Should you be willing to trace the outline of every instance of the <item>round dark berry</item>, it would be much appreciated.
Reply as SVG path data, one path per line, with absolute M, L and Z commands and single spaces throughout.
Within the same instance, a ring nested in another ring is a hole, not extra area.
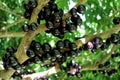
M 109 75 L 111 76 L 112 75 L 116 73 L 118 71 L 115 69 L 113 69 L 109 71 L 108 74 Z
M 64 41 L 64 46 L 65 48 L 69 48 L 69 44 L 71 43 L 70 40 L 66 39 Z
M 29 10 L 29 5 L 26 3 L 24 3 L 23 6 L 26 10 Z
M 37 51 L 41 49 L 41 46 L 40 42 L 34 41 L 34 39 L 31 43 L 30 47 L 31 49 L 36 51 L 37 49 Z
M 115 34 L 112 34 L 110 38 L 112 43 L 113 43 L 117 42 L 120 38 L 119 35 L 114 33 Z
M 62 20 L 60 23 L 60 26 L 64 28 L 67 26 L 67 21 L 66 20 Z
M 37 28 L 37 24 L 33 22 L 33 23 L 30 24 L 30 30 L 31 30 L 35 31 Z
M 24 24 L 22 27 L 23 31 L 26 32 L 29 30 L 29 25 L 28 24 Z
M 110 62 L 105 62 L 104 65 L 105 67 L 109 67 L 110 66 Z
M 26 53 L 28 57 L 34 57 L 35 55 L 34 51 L 30 49 L 28 49 Z
M 108 71 L 106 70 L 100 70 L 101 73 L 105 75 L 106 75 Z
M 45 19 L 44 18 L 44 8 L 42 8 L 38 15 L 38 18 L 41 20 Z
M 71 15 L 76 15 L 77 13 L 77 12 L 76 8 L 72 8 L 70 11 Z
M 18 62 L 17 65 L 13 66 L 11 67 L 16 70 L 21 69 L 21 66 Z
M 46 57 L 47 60 L 51 60 L 51 56 L 50 53 L 46 53 L 45 52 L 44 57 Z
M 64 48 L 64 42 L 62 40 L 58 40 L 60 41 L 57 41 L 56 46 L 56 48 L 60 49 Z
M 71 21 L 76 25 L 83 23 L 82 22 L 82 20 L 78 14 L 73 15 L 71 17 Z
M 47 43 L 44 43 L 42 46 L 42 50 L 45 52 L 47 52 L 51 51 L 51 45 Z
M 16 66 L 18 64 L 17 59 L 18 58 L 16 58 L 12 56 L 13 57 L 9 57 L 10 62 L 9 60 L 11 66 Z
M 51 53 L 51 56 L 54 57 L 58 57 L 58 58 L 62 57 L 61 54 L 61 52 L 59 50 L 55 49 L 53 49 Z
M 110 56 L 113 58 L 120 56 L 120 54 L 119 53 L 115 53 Z
M 9 58 L 10 57 L 14 55 L 8 52 L 6 52 L 4 56 L 5 58 Z
M 54 28 L 56 29 L 52 29 L 51 31 L 54 36 L 59 36 L 61 34 L 59 30 L 57 29 L 59 28 Z
M 74 57 L 78 56 L 77 55 L 76 51 L 72 50 L 70 50 L 69 53 L 70 56 Z
M 74 32 L 77 28 L 77 26 L 75 25 L 76 24 L 70 23 L 67 27 L 66 29 L 70 32 Z
M 69 52 L 68 51 L 64 51 L 66 52 L 62 53 L 62 56 L 66 58 L 70 58 Z
M 11 67 L 9 63 L 10 62 L 5 62 L 4 61 L 3 66 L 5 69 L 6 70 L 7 70 Z
M 14 54 L 16 50 L 11 46 L 10 46 L 6 48 L 6 52 L 10 53 L 12 56 Z
M 52 12 L 49 8 L 45 7 L 44 11 L 44 15 L 43 13 L 45 19 L 48 20 L 50 17 L 52 13 Z
M 53 21 L 56 23 L 60 23 L 61 19 L 61 17 L 59 13 L 57 12 L 58 13 L 54 13 L 53 16 Z
M 113 22 L 115 25 L 120 24 L 120 17 L 114 17 Z
M 35 42 L 34 45 L 34 49 L 36 50 L 40 50 L 41 46 L 42 45 L 38 42 Z
M 99 68 L 103 68 L 105 66 L 103 64 L 99 64 L 98 67 Z
M 26 11 L 30 13 L 32 12 L 32 8 L 31 10 L 29 4 L 25 3 L 23 5 Z
M 66 58 L 64 57 L 59 58 L 58 56 L 57 61 L 57 62 L 61 64 L 66 61 Z
M 58 28 L 61 33 L 64 34 L 68 31 L 67 30 L 65 27 L 60 27 Z
M 86 7 L 82 4 L 80 4 L 77 8 L 77 12 L 81 13 L 81 14 L 85 12 L 86 11 Z
M 101 46 L 103 42 L 102 39 L 103 38 L 98 37 L 95 37 L 92 42 L 94 46 L 95 48 L 96 46 L 96 48 Z
M 102 50 L 106 49 L 110 46 L 105 43 L 107 42 L 103 42 L 103 43 L 100 48 Z
M 111 38 L 107 38 L 106 41 L 106 43 L 108 46 L 112 43 Z
M 85 44 L 82 46 L 83 50 L 88 50 L 89 49 L 87 44 Z
M 55 11 L 59 8 L 58 7 L 56 3 L 53 3 L 49 4 L 49 7 L 51 11 Z
M 51 21 L 47 21 L 46 23 L 46 27 L 49 29 L 55 28 L 54 27 L 54 26 L 52 22 Z
M 97 71 L 95 70 L 93 70 L 92 73 L 96 75 Z
M 75 43 L 71 42 L 70 44 L 69 42 L 69 48 L 72 50 L 76 50 L 77 49 L 77 45 Z
M 45 62 L 47 59 L 45 55 L 43 54 L 44 55 L 40 56 L 41 62 Z M 43 66 L 42 64 L 41 66 Z
M 60 8 L 59 8 L 53 12 L 56 14 L 59 14 L 60 17 L 62 17 L 64 13 L 64 11 Z
M 36 0 L 29 0 L 28 5 L 29 3 L 30 8 L 32 9 L 36 8 L 38 4 Z
M 38 57 L 37 55 L 33 57 L 34 62 L 42 61 L 41 60 L 39 57 L 39 55 Z
M 11 56 L 9 52 L 8 54 L 5 54 L 2 58 L 2 60 L 3 62 L 7 62 L 9 57 Z
M 31 15 L 31 13 L 26 11 L 24 12 L 24 16 L 26 19 L 30 19 Z

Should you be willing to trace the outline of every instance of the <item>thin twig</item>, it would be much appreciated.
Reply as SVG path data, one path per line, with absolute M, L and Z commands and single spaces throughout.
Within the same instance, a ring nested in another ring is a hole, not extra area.
M 114 44 L 110 52 L 105 56 L 103 58 L 100 62 L 93 65 L 88 66 L 87 64 L 87 66 L 83 66 L 81 71 L 90 70 L 98 70 L 99 69 L 98 66 L 99 64 L 103 64 L 104 63 L 110 58 L 112 53 L 115 49 L 116 46 Z
M 22 16 L 16 13 L 11 10 L 10 10 L 0 7 L 0 10 L 2 10 L 12 14 L 16 16 L 20 17 Z
M 103 38 L 104 39 L 110 37 L 111 34 L 116 33 L 120 31 L 120 23 L 119 25 L 115 25 L 117 26 L 105 32 L 96 34 L 92 34 L 88 35 L 84 38 L 77 40 L 76 41 L 77 46 L 79 47 L 86 43 L 94 38 L 98 36 L 99 37 Z
M 106 21 L 104 21 L 104 23 L 98 28 L 97 32 L 99 33 L 102 28 L 107 26 L 104 25 L 107 25 L 105 24 L 109 22 L 107 21 L 114 17 L 115 14 L 119 12 L 120 12 L 120 10 L 118 10 L 116 11 L 111 15 L 113 16 L 108 17 Z
M 24 18 L 22 18 L 18 20 L 11 24 L 6 25 L 8 26 L 3 26 L 0 30 L 0 31 L 4 31 L 7 30 L 13 26 L 25 21 L 27 20 Z

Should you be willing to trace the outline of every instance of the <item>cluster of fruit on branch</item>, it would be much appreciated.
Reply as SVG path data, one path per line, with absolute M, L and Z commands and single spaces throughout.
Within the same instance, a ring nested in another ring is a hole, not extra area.
M 51 0 L 45 7 L 44 6 L 40 12 L 39 12 L 37 20 L 39 25 L 40 23 L 40 21 L 45 20 L 46 24 L 46 27 L 49 29 L 45 32 L 50 33 L 51 33 L 55 36 L 61 38 L 63 38 L 65 33 L 68 32 L 72 32 L 76 30 L 77 30 L 77 25 L 80 25 L 82 22 L 82 20 L 78 14 L 79 13 L 81 14 L 85 12 L 83 11 L 87 11 L 86 10 L 85 6 L 81 4 L 82 5 L 80 5 L 76 8 L 72 8 L 70 11 L 70 12 L 72 16 L 71 15 L 70 19 L 63 19 L 62 17 L 64 13 L 64 11 L 60 8 L 58 7 L 54 0 Z M 22 28 L 23 28 L 24 31 L 28 31 L 30 27 L 27 25 L 27 27 L 25 23 Z M 29 8 L 28 10 L 28 7 L 27 8 L 25 3 L 25 8 L 27 12 L 32 11 L 31 9 L 30 11 L 32 4 Z M 30 5 L 28 1 L 28 5 L 27 3 L 28 6 Z M 31 13 L 32 12 L 28 13 L 31 14 Z M 26 14 L 25 17 L 26 19 Z M 30 19 L 30 16 L 29 17 Z
M 17 50 L 16 49 L 12 47 L 8 47 L 6 50 L 6 54 L 3 57 L 3 64 L 5 69 L 7 70 L 12 67 L 13 68 L 16 70 L 29 65 L 30 64 L 40 61 L 44 63 L 45 61 L 49 60 L 51 63 L 46 66 L 50 65 L 49 66 L 49 67 L 54 66 L 59 64 L 60 68 L 66 72 L 67 72 L 68 75 L 76 75 L 77 77 L 81 77 L 81 75 L 80 71 L 82 67 L 76 62 L 72 60 L 69 64 L 68 62 L 66 67 L 61 64 L 65 62 L 67 58 L 75 57 L 79 56 L 81 51 L 90 49 L 92 52 L 96 52 L 99 47 L 102 50 L 107 49 L 110 45 L 111 44 L 116 44 L 114 45 L 120 44 L 120 33 L 114 33 L 108 38 L 104 41 L 103 41 L 101 37 L 96 37 L 92 40 L 88 42 L 79 48 L 78 49 L 77 44 L 74 43 L 67 39 L 57 41 L 56 43 L 56 47 L 52 48 L 50 44 L 48 43 L 41 44 L 39 41 L 33 40 L 30 45 L 26 52 L 26 55 L 30 58 L 22 64 L 20 64 L 14 56 L 14 54 Z M 37 24 L 40 24 L 42 20 L 45 20 L 46 27 L 49 29 L 45 32 L 47 33 L 51 33 L 55 36 L 62 39 L 64 36 L 66 32 L 72 32 L 78 29 L 76 28 L 82 24 L 82 20 L 79 15 L 79 14 L 83 14 L 86 9 L 86 7 L 82 4 L 81 4 L 77 7 L 72 8 L 69 12 L 71 15 L 72 16 L 68 19 L 64 19 L 62 16 L 64 15 L 64 11 L 58 7 L 54 0 L 50 0 L 48 4 L 44 7 L 42 9 L 39 13 L 37 19 L 37 23 L 34 22 L 29 25 L 28 24 L 24 24 L 22 27 L 23 31 L 27 32 L 27 31 L 31 30 L 35 31 L 37 28 L 38 27 Z M 36 8 L 38 4 L 36 0 L 30 0 L 29 2 L 24 4 L 25 11 L 24 16 L 26 19 L 30 19 L 33 9 Z M 112 20 L 115 25 L 120 24 L 120 17 L 116 17 Z M 17 72 L 12 76 L 20 76 L 25 73 L 17 73 Z M 106 65 L 100 64 L 97 66 L 100 68 L 104 68 L 102 67 Z M 112 54 L 112 58 L 113 57 L 119 56 L 119 54 Z M 108 64 L 107 62 L 106 64 Z
M 86 50 L 91 49 L 92 52 L 96 52 L 99 47 L 101 50 L 109 49 L 107 48 L 112 44 L 117 44 L 115 45 L 120 44 L 120 34 L 118 33 L 119 34 L 115 33 L 112 34 L 111 35 L 111 36 L 105 40 L 103 42 L 102 38 L 98 37 L 96 37 L 92 40 L 83 45 L 83 49 Z

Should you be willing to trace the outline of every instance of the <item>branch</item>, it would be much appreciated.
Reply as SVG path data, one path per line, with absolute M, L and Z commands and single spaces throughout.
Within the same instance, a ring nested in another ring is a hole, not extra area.
M 116 45 L 113 45 L 113 46 L 110 52 L 99 62 L 99 64 L 103 64 L 104 63 L 110 58 L 116 47 Z
M 26 34 L 23 32 L 0 32 L 0 38 L 3 37 L 1 38 L 6 37 L 22 37 Z
M 120 24 L 115 27 L 105 32 L 96 34 L 91 34 L 84 37 L 86 38 L 82 38 L 78 40 L 76 40 L 76 43 L 78 47 L 79 47 L 88 42 L 94 38 L 96 37 L 100 37 L 104 39 L 105 38 L 110 37 L 111 34 L 116 33 L 120 31 Z
M 29 58 L 25 53 L 26 53 L 27 49 L 28 49 L 30 44 L 34 37 L 35 36 L 39 33 L 46 30 L 47 28 L 46 29 L 45 25 L 40 25 L 36 31 L 31 31 L 27 32 L 23 38 L 21 43 L 20 44 L 16 53 L 15 54 L 15 55 L 18 60 L 20 64 L 21 62 L 21 64 Z M 22 56 L 21 57 L 21 55 L 22 55 Z
M 25 80 L 29 78 L 29 80 L 40 79 L 41 77 L 45 77 L 49 75 L 54 74 L 58 72 L 56 68 L 57 67 L 53 67 L 49 69 L 49 70 L 37 73 L 30 74 L 26 75 L 22 75 L 23 80 Z
M 117 33 L 119 30 L 119 26 L 117 27 L 113 28 L 114 29 L 112 29 L 109 31 L 97 34 L 93 35 L 94 34 L 90 35 L 92 34 L 88 35 L 86 36 L 88 37 L 83 38 L 80 40 L 77 40 L 76 43 L 77 45 L 83 45 L 85 43 L 81 41 L 83 40 L 82 39 L 90 39 L 85 41 L 87 42 L 90 41 L 92 39 L 96 36 L 99 36 L 104 38 L 109 37 L 106 35 L 110 35 L 109 36 L 113 33 L 115 33 L 115 31 L 116 29 L 117 28 L 118 28 L 118 30 L 116 31 Z M 24 37 L 25 33 L 23 32 L 18 32 L 20 33 L 16 32 L 0 32 L 0 38 L 3 37 Z M 40 25 L 39 24 L 39 28 L 40 29 L 38 29 L 36 34 L 39 33 L 40 30 L 43 26 L 43 29 L 40 31 L 42 32 L 48 29 L 45 28 L 45 25 Z M 105 34 L 108 32 L 110 34 Z M 82 42 L 80 43 L 79 41 L 80 41 Z M 113 31 L 114 31 L 114 32 L 110 32 Z M 40 26 L 41 26 L 42 26 L 41 28 Z M 78 42 L 79 44 L 77 44 Z M 16 24 L 17 24 L 17 23 L 16 22 Z M 14 23 L 14 25 L 15 25 L 15 24 Z M 91 36 L 91 39 L 90 38 Z
M 48 76 L 52 74 L 54 74 L 60 71 L 61 71 L 59 67 L 55 67 L 57 68 L 53 67 L 49 69 L 49 70 L 41 72 L 31 74 L 25 75 L 23 75 L 23 79 L 31 78 L 30 79 L 32 80 L 38 78 L 45 77 L 43 76 Z M 110 52 L 105 56 L 104 57 L 101 61 L 97 64 L 95 64 L 90 66 L 86 65 L 88 66 L 82 66 L 82 67 L 81 71 L 92 70 L 102 70 L 98 68 L 98 64 L 99 64 L 103 64 L 104 63 L 110 58 L 113 51 L 115 50 L 116 46 L 114 45 Z M 112 68 L 113 68 L 113 67 L 112 66 Z M 110 69 L 111 69 L 111 68 L 110 67 Z
M 114 51 L 116 46 L 114 44 L 110 52 L 105 56 L 104 57 L 99 63 L 92 65 L 88 66 L 87 64 L 87 66 L 83 66 L 81 71 L 90 70 L 98 70 L 98 65 L 101 64 L 105 63 L 111 56 L 112 52 Z
M 3 78 L 0 80 L 4 79 L 2 80 L 9 80 L 9 79 L 11 75 L 12 74 L 16 71 L 13 69 L 9 69 L 11 70 L 4 70 L 0 72 L 0 78 Z
M 18 20 L 13 23 L 8 25 L 1 28 L 0 31 L 4 31 L 8 29 L 13 26 L 25 21 L 27 20 L 24 18 L 22 18 Z
M 48 76 L 52 74 L 54 74 L 61 71 L 59 67 L 55 67 L 57 68 L 53 67 L 49 69 L 49 70 L 41 72 L 31 74 L 25 75 L 23 75 L 23 79 L 25 79 L 29 78 L 31 80 L 43 77 Z M 82 67 L 81 71 L 90 70 L 102 70 L 98 68 L 98 64 L 104 64 L 102 63 L 104 63 L 110 58 L 112 53 L 115 49 L 115 45 L 114 45 L 111 51 L 105 56 L 104 57 L 101 61 L 97 64 L 92 65 L 88 66 L 89 65 L 85 66 L 82 66 Z M 115 68 L 113 67 L 109 69 Z

